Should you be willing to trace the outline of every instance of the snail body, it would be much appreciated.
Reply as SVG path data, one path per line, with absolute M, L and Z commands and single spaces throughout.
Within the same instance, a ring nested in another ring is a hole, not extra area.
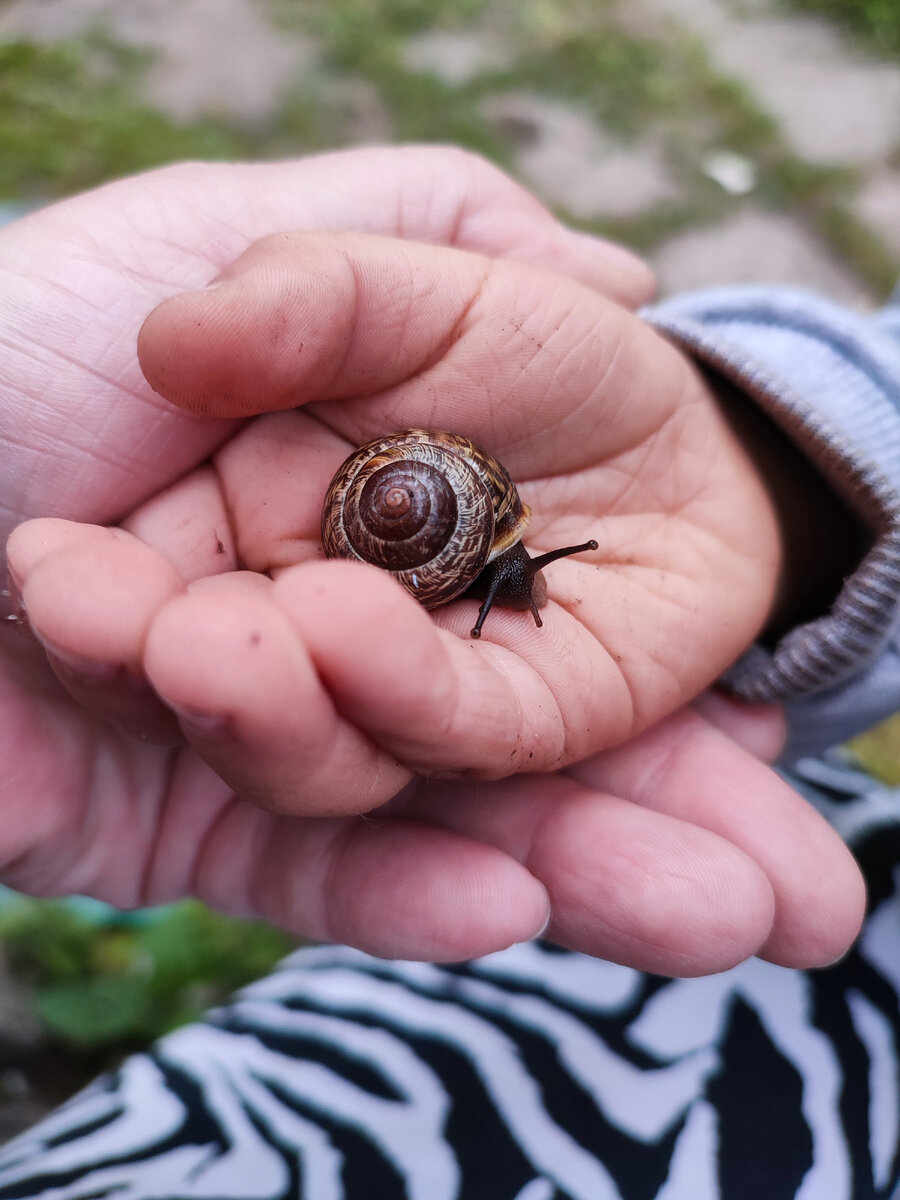
M 520 541 L 532 517 L 504 466 L 464 436 L 436 431 L 410 430 L 376 439 L 359 448 L 340 467 L 329 488 L 323 505 L 322 538 L 327 557 L 354 558 L 387 569 L 427 610 L 439 607 L 466 593 L 485 598 L 471 636 L 478 638 L 485 618 L 493 603 L 531 611 L 538 626 L 542 624 L 538 610 L 546 601 L 546 590 L 538 573 L 550 560 L 597 547 L 596 541 L 531 558 Z

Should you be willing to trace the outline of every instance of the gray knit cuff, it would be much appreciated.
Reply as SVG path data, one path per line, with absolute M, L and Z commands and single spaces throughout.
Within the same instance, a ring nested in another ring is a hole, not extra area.
M 872 547 L 836 598 L 828 613 L 787 633 L 771 651 L 757 645 L 735 664 L 725 679 L 738 694 L 751 701 L 783 702 L 834 687 L 866 667 L 884 648 L 897 623 L 900 582 L 900 345 L 873 320 L 802 292 L 750 287 L 709 291 L 672 299 L 641 314 L 659 331 L 747 393 L 792 440 L 872 534 Z

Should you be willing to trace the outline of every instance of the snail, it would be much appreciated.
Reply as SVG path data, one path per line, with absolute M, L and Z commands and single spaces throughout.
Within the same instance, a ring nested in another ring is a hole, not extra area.
M 537 626 L 543 625 L 538 610 L 546 603 L 546 586 L 539 571 L 558 558 L 599 548 L 594 540 L 531 557 L 520 541 L 532 517 L 504 466 L 467 438 L 449 433 L 414 429 L 382 437 L 363 445 L 342 464 L 331 483 L 323 505 L 322 538 L 327 557 L 357 559 L 386 569 L 427 609 L 437 608 L 463 595 L 484 599 L 470 636 L 479 639 L 486 616 L 494 604 L 531 611 Z

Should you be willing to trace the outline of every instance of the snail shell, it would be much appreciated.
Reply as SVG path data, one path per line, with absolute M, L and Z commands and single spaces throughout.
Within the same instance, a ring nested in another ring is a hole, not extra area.
M 328 557 L 356 558 L 388 570 L 429 610 L 460 596 L 479 577 L 487 565 L 520 541 L 531 517 L 506 469 L 495 459 L 463 436 L 441 432 L 411 430 L 370 441 L 349 457 L 339 469 L 327 493 L 323 508 L 322 535 Z

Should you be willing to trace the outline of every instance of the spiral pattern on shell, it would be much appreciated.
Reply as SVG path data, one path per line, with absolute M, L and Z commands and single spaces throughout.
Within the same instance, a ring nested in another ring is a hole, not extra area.
M 466 438 L 441 432 L 413 430 L 382 437 L 359 448 L 339 469 L 328 491 L 323 508 L 322 535 L 326 556 L 355 558 L 390 571 L 428 609 L 442 605 L 462 594 L 492 558 L 520 538 L 530 516 L 504 467 Z

